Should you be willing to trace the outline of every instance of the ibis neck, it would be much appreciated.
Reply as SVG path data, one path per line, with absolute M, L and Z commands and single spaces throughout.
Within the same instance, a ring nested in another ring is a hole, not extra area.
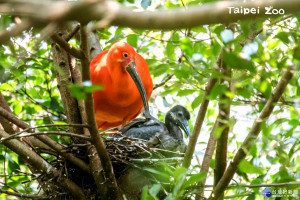
M 172 123 L 166 123 L 166 126 L 168 130 L 170 135 L 174 138 L 180 141 L 183 141 L 183 135 L 181 130 L 176 124 Z

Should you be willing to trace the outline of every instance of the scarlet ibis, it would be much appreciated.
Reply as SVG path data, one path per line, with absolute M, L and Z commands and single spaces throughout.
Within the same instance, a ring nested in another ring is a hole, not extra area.
M 120 130 L 124 136 L 139 138 L 146 140 L 149 146 L 154 146 L 159 143 L 161 144 L 157 146 L 170 150 L 178 150 L 184 153 L 186 146 L 183 140 L 183 136 L 182 132 L 180 128 L 183 129 L 187 136 L 190 136 L 190 131 L 188 122 L 190 118 L 190 114 L 188 110 L 184 107 L 179 105 L 176 105 L 167 112 L 165 118 L 165 124 L 157 119 L 153 118 L 150 120 L 140 119 L 136 119 L 129 123 L 124 128 Z
M 91 77 L 92 84 L 103 85 L 105 89 L 94 91 L 93 94 L 95 115 L 98 126 L 100 130 L 121 125 L 124 125 L 139 115 L 144 105 L 145 107 L 145 115 L 147 119 L 151 117 L 149 110 L 148 101 L 153 90 L 153 83 L 150 75 L 148 66 L 144 58 L 133 49 L 135 48 L 124 42 L 116 42 L 111 47 L 111 48 L 98 54 L 92 61 L 90 65 Z

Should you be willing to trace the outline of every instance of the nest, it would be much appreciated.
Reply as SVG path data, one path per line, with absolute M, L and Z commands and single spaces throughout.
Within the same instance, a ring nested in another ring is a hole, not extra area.
M 112 162 L 115 174 L 117 180 L 128 173 L 128 169 L 137 169 L 143 171 L 143 168 L 148 167 L 155 167 L 159 163 L 163 162 L 169 165 L 178 165 L 183 160 L 183 153 L 175 152 L 164 149 L 153 147 L 148 147 L 145 140 L 136 138 L 125 137 L 117 135 L 113 136 L 109 135 L 103 137 L 108 152 Z M 102 199 L 98 195 L 93 177 L 72 163 L 58 155 L 56 160 L 51 161 L 56 168 L 60 170 L 60 177 L 62 176 L 70 179 L 84 189 L 87 195 L 88 199 Z M 66 149 L 66 151 L 83 160 L 87 163 L 89 163 L 89 159 L 87 153 L 88 145 L 84 144 L 70 144 Z M 54 192 L 57 199 L 73 199 L 62 191 L 62 192 L 58 197 L 57 194 L 58 187 L 53 184 L 46 193 L 54 198 Z M 41 177 L 43 181 L 48 181 L 45 177 Z

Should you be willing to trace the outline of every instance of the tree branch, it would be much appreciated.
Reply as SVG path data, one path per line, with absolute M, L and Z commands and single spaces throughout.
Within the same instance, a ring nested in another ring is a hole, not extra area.
M 92 140 L 97 152 L 101 162 L 104 172 L 105 178 L 108 178 L 107 184 L 109 193 L 107 194 L 109 199 L 121 199 L 121 198 L 115 177 L 111 161 L 109 155 L 107 151 L 104 143 L 99 133 L 98 134 L 98 129 L 95 117 L 94 108 L 94 104 L 93 100 L 92 93 L 88 93 L 85 101 L 85 105 L 87 122 L 90 127 L 89 129 Z M 81 37 L 81 49 L 84 55 L 81 60 L 82 70 L 82 81 L 91 81 L 90 74 L 90 63 L 88 57 L 89 53 L 88 46 L 86 26 L 81 25 L 80 33 Z
M 170 74 L 166 76 L 164 80 L 160 83 L 156 84 L 153 86 L 153 90 L 157 89 L 157 88 L 162 86 L 166 84 L 174 75 L 175 74 Z
M 36 136 L 36 137 L 51 148 L 55 150 L 56 152 L 64 157 L 68 160 L 76 165 L 85 171 L 89 173 L 90 171 L 88 165 L 84 162 L 78 158 L 74 157 L 72 154 L 64 152 L 64 148 L 59 144 L 54 141 L 50 138 L 44 135 L 39 135 L 41 136 Z M 21 120 L 19 119 L 11 113 L 10 113 L 1 107 L 0 108 L 0 116 L 4 117 L 5 118 L 9 121 L 15 124 L 19 127 L 23 129 L 30 129 L 31 127 L 27 124 Z
M 38 199 L 49 199 L 49 197 L 48 196 L 36 195 L 27 194 L 23 193 L 13 192 L 5 190 L 4 190 L 0 188 L 0 193 L 2 193 L 14 196 L 23 198 Z
M 244 187 L 251 188 L 268 187 L 276 187 L 293 186 L 300 186 L 300 182 L 286 182 L 282 183 L 277 183 L 261 184 L 252 185 L 240 184 L 232 184 L 227 187 L 227 189 L 229 188 Z M 205 188 L 214 187 L 214 185 L 206 185 L 204 186 Z
M 223 129 L 220 136 L 217 140 L 215 159 L 214 181 L 214 185 L 218 185 L 217 184 L 223 175 L 226 169 L 227 163 L 228 140 L 229 128 L 228 121 L 229 123 L 230 107 L 230 101 L 232 100 L 223 93 L 220 95 L 219 106 L 219 113 L 218 117 L 219 117 L 218 127 L 222 127 Z M 227 80 L 223 79 L 220 80 L 220 84 L 221 83 L 227 82 L 226 86 L 228 91 L 230 91 L 230 87 L 231 69 L 227 67 L 222 57 L 220 67 L 223 76 L 228 78 Z M 220 198 L 223 199 L 224 195 L 223 193 Z
M 215 149 L 216 139 L 214 135 L 215 131 L 219 126 L 219 116 L 218 116 L 214 124 L 213 128 L 210 133 L 210 135 L 205 152 L 204 158 L 203 159 L 200 171 L 200 173 L 202 172 L 206 172 L 208 175 L 210 165 L 214 150 Z M 198 185 L 200 189 L 205 187 L 206 178 L 204 178 Z M 201 200 L 203 195 L 204 195 L 204 189 L 202 189 L 202 190 L 199 196 L 198 194 L 195 198 Z
M 261 17 L 277 17 L 277 15 L 269 15 L 265 13 L 265 7 L 269 7 L 271 6 L 276 9 L 283 9 L 285 14 L 298 12 L 300 7 L 300 2 L 297 0 L 273 0 L 271 1 L 250 1 L 246 2 L 234 1 L 226 1 L 207 3 L 202 5 L 192 6 L 185 8 L 179 8 L 164 10 L 137 12 L 130 8 L 125 7 L 114 1 L 102 1 L 98 2 L 92 1 L 70 2 L 61 2 L 42 1 L 38 2 L 26 1 L 7 1 L 1 5 L 0 12 L 4 14 L 15 14 L 27 17 L 34 22 L 34 24 L 39 26 L 47 24 L 51 22 L 57 22 L 59 23 L 72 20 L 78 21 L 84 23 L 94 20 L 102 20 L 109 16 L 110 21 L 110 25 L 144 29 L 161 29 L 165 30 L 170 29 L 189 28 L 206 24 L 227 23 L 233 22 L 244 19 L 251 19 Z M 229 7 L 260 8 L 260 12 L 255 14 L 246 14 L 242 13 L 238 14 L 229 13 Z
M 2 193 L 10 195 L 17 197 L 25 198 L 36 199 L 49 199 L 49 197 L 47 196 L 38 195 L 24 194 L 26 193 L 13 192 L 1 189 L 0 188 L 0 193 Z
M 3 142 L 8 140 L 15 139 L 23 137 L 37 136 L 40 135 L 51 135 L 53 134 L 67 136 L 77 137 L 85 140 L 90 141 L 91 139 L 90 137 L 83 135 L 79 135 L 75 133 L 66 132 L 54 131 L 44 131 L 42 132 L 26 133 L 18 133 L 8 136 L 10 137 L 0 139 L 0 143 L 4 143 Z
M 70 194 L 75 198 L 80 199 L 85 199 L 85 196 L 83 190 L 77 185 L 73 182 L 65 178 L 56 179 L 59 177 L 59 172 L 51 165 L 42 158 L 36 153 L 30 149 L 25 145 L 21 142 L 15 139 L 7 141 L 6 141 L 4 143 L 5 147 L 6 146 L 16 153 L 26 162 L 33 166 L 36 171 L 40 173 L 44 174 L 50 178 L 65 191 Z M 3 138 L 10 136 L 6 132 L 0 129 L 0 137 Z
M 204 120 L 208 105 L 209 101 L 206 97 L 210 94 L 211 91 L 215 84 L 216 84 L 217 80 L 216 78 L 211 78 L 208 83 L 205 90 L 205 94 L 203 96 L 202 102 L 197 116 L 193 131 L 190 137 L 189 136 L 189 141 L 186 152 L 185 153 L 183 164 L 182 163 L 183 167 L 187 168 L 190 166 L 193 155 L 195 148 L 202 126 Z
M 189 139 L 189 143 L 186 150 L 183 163 L 182 166 L 186 168 L 190 166 L 194 151 L 202 126 L 206 113 L 209 102 L 207 98 L 217 81 L 217 79 L 215 78 L 210 78 L 210 79 L 205 89 L 205 93 L 202 100 L 200 108 L 198 112 L 196 120 L 193 131 Z M 223 53 L 223 49 L 221 49 L 221 51 L 218 57 L 217 61 L 217 65 L 216 69 L 220 69 L 222 62 Z
M 276 103 L 282 95 L 286 87 L 293 76 L 295 72 L 293 67 L 289 67 L 287 71 L 283 75 L 264 107 L 260 115 L 256 120 L 253 125 L 247 137 L 242 144 L 234 157 L 226 171 L 208 199 L 213 200 L 217 200 L 229 184 L 238 168 L 239 163 L 245 158 L 253 143 L 259 134 L 261 129 L 260 124 L 268 119 L 272 112 L 274 108 Z
M 81 50 L 76 48 L 71 45 L 65 40 L 57 34 L 53 34 L 51 37 L 51 39 L 57 43 L 61 47 L 66 51 L 76 58 L 81 59 L 83 55 L 82 56 L 82 52 Z
M 83 124 L 44 124 L 46 125 L 42 125 L 31 127 L 24 129 L 21 131 L 15 134 L 17 135 L 22 133 L 25 132 L 35 129 L 39 128 L 50 127 L 59 127 L 63 126 L 78 127 L 83 127 L 87 128 L 90 126 Z

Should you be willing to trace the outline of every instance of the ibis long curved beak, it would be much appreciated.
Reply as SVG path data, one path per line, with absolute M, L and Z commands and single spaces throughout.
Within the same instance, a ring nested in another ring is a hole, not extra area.
M 178 125 L 182 128 L 188 137 L 191 135 L 189 125 L 188 120 L 184 119 L 179 119 L 178 121 Z
M 150 119 L 153 117 L 150 114 L 149 106 L 148 101 L 147 95 L 143 84 L 139 74 L 136 67 L 136 63 L 133 61 L 134 62 L 130 62 L 126 67 L 127 72 L 128 72 L 135 83 L 138 89 L 143 101 L 144 107 L 144 114 L 146 118 L 146 119 Z

